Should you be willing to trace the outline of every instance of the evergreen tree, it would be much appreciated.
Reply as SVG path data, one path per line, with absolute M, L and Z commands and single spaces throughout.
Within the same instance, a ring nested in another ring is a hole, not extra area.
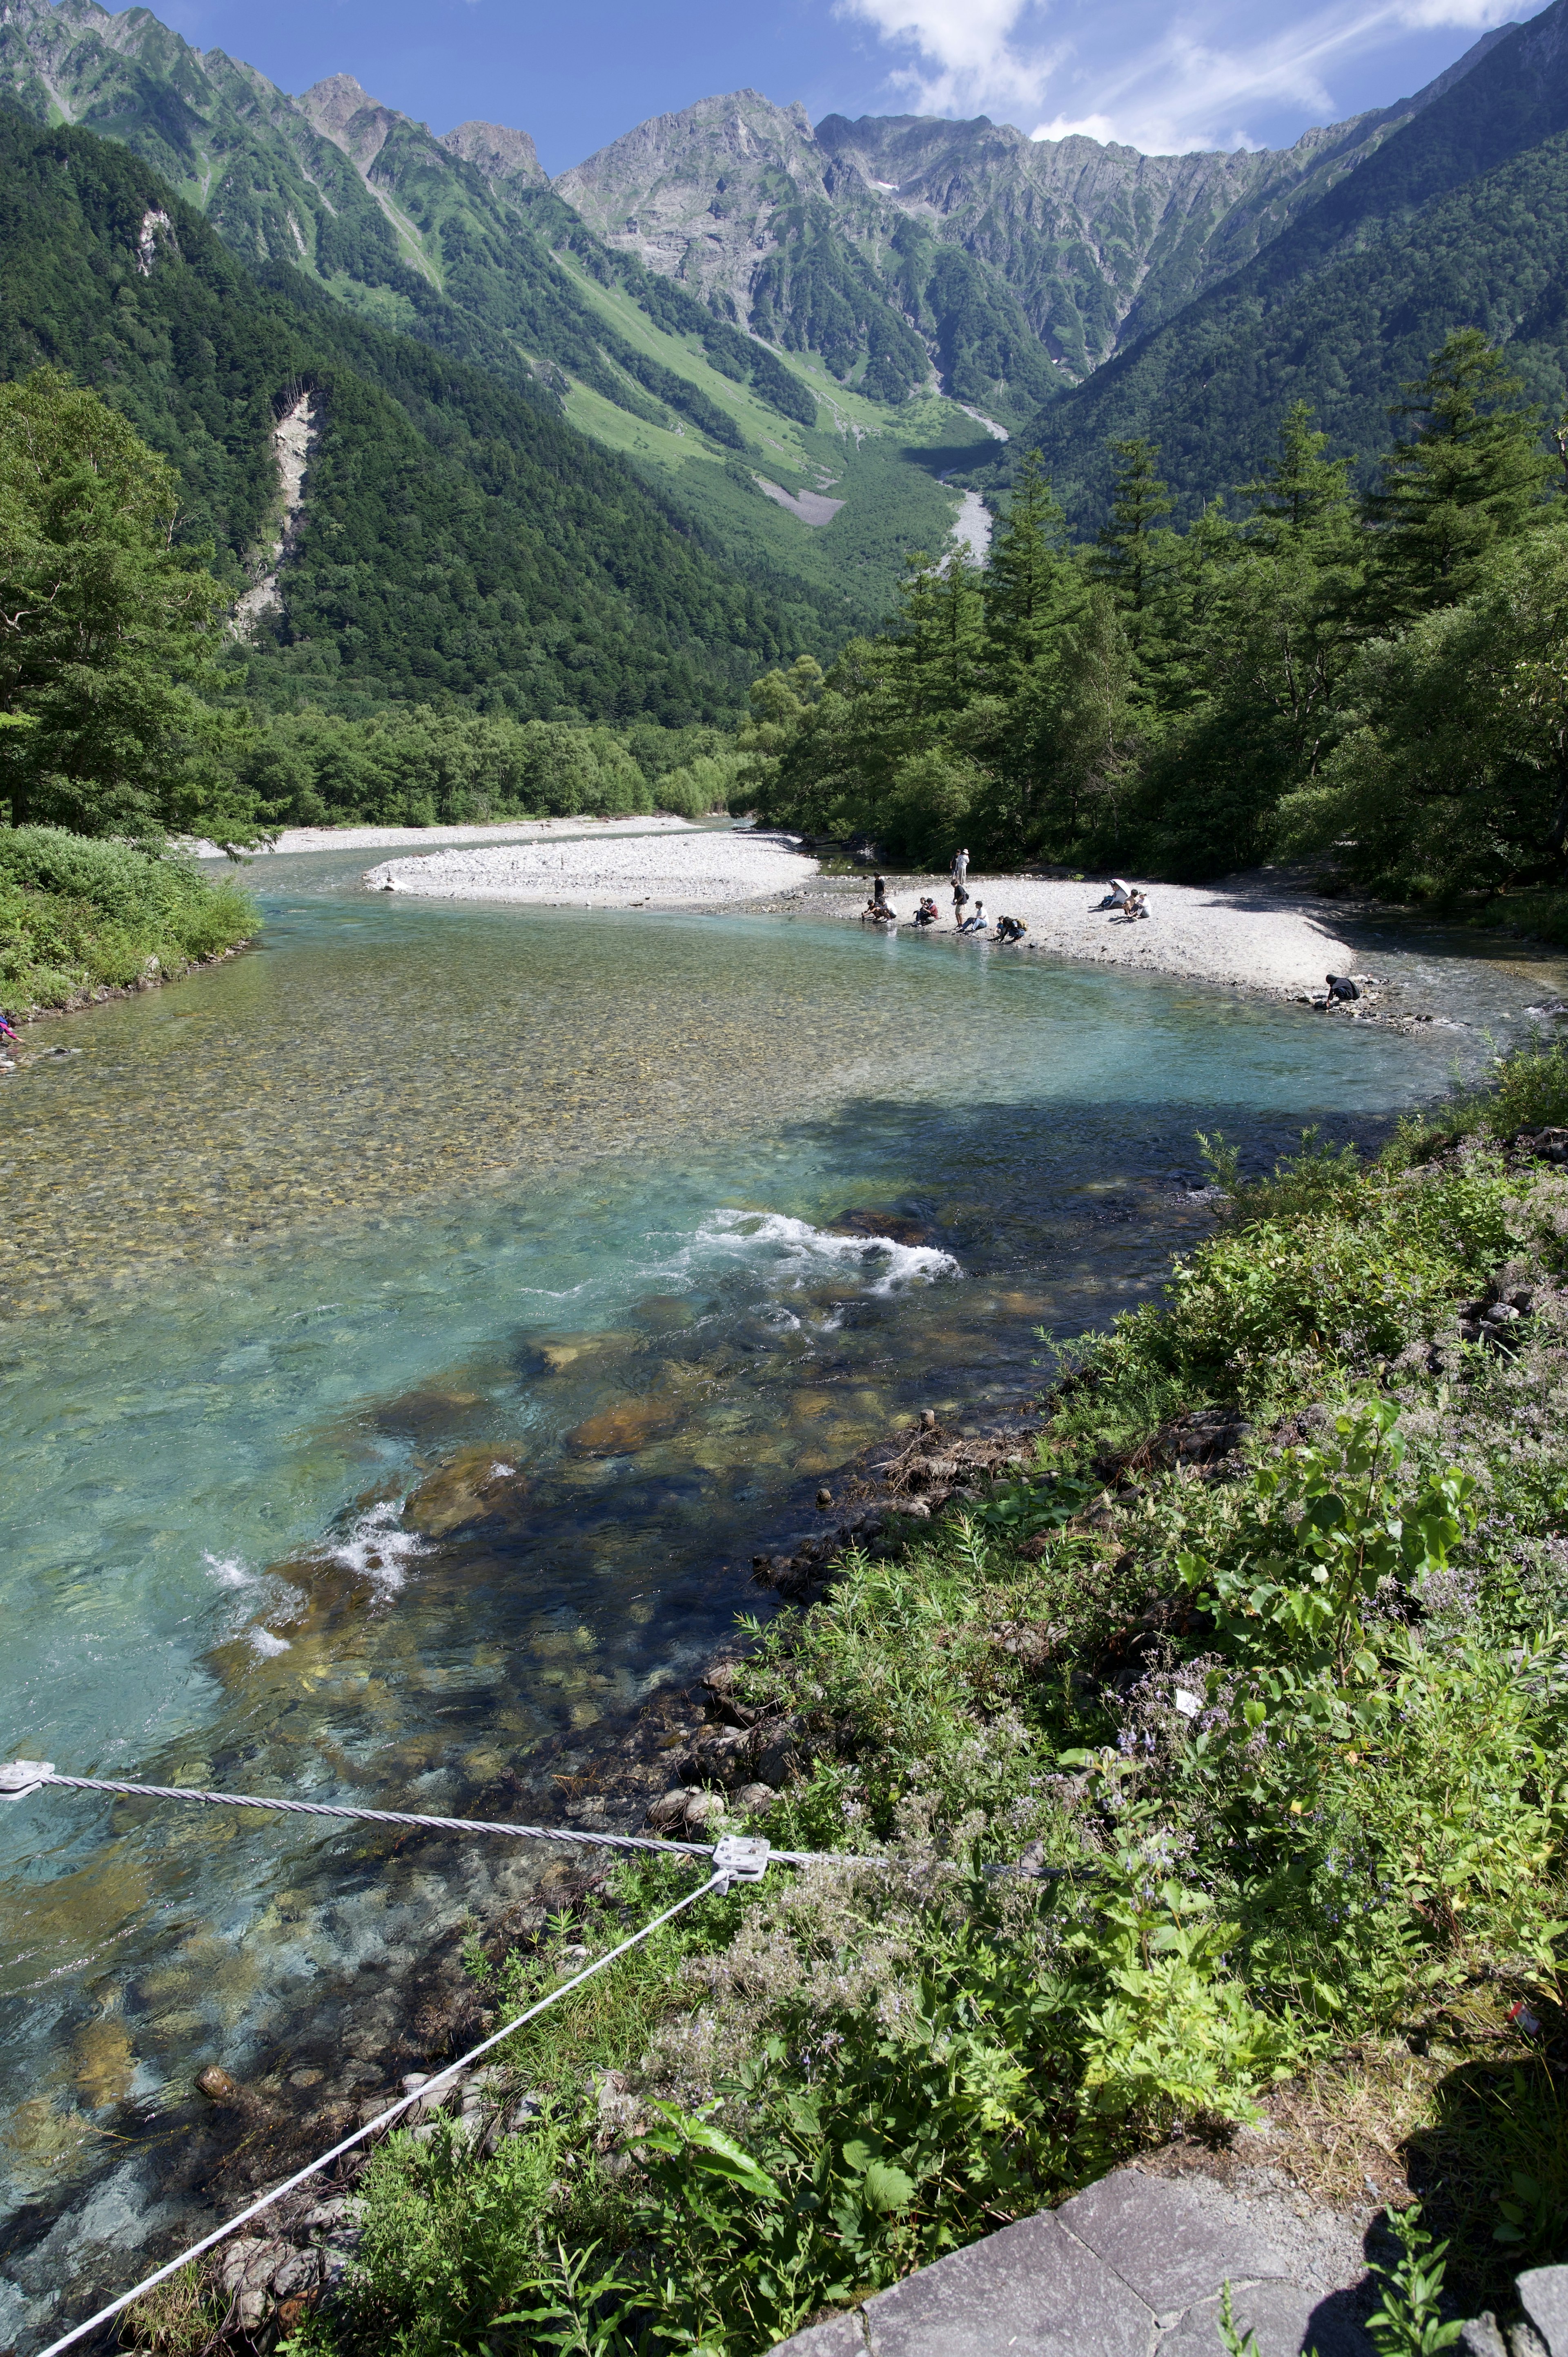
M 44 820 L 84 834 L 156 837 L 168 829 L 208 830 L 232 843 L 254 842 L 259 831 L 256 798 L 230 780 L 220 758 L 235 731 L 192 692 L 214 684 L 223 594 L 202 561 L 212 552 L 172 545 L 178 502 L 176 475 L 97 394 L 76 388 L 60 371 L 46 367 L 0 389 L 0 712 L 27 725 L 0 733 L 0 788 L 8 797 L 13 825 Z
M 1155 609 L 1175 543 L 1175 534 L 1159 527 L 1173 507 L 1165 484 L 1155 471 L 1159 447 L 1142 438 L 1114 440 L 1110 447 L 1118 465 L 1111 522 L 1101 528 L 1090 564 L 1091 576 L 1106 585 L 1122 619 L 1128 643 L 1138 655 L 1154 633 Z
M 1016 685 L 1057 648 L 1063 627 L 1082 612 L 1085 595 L 1081 574 L 1068 550 L 1066 519 L 1045 473 L 1037 449 L 1027 454 L 1016 478 L 1005 516 L 993 534 L 984 577 L 985 625 L 990 667 L 1003 691 Z
M 912 712 L 922 716 L 962 711 L 979 684 L 984 654 L 985 608 L 980 575 L 962 550 L 956 550 L 939 569 L 922 551 L 908 556 L 907 577 L 900 590 L 901 619 L 890 651 Z
M 1452 331 L 1423 378 L 1404 387 L 1407 398 L 1391 410 L 1391 418 L 1413 422 L 1413 433 L 1383 457 L 1381 488 L 1367 502 L 1373 563 L 1367 600 L 1369 627 L 1383 631 L 1469 596 L 1484 574 L 1488 553 L 1539 522 L 1548 458 L 1541 447 L 1540 412 L 1517 401 L 1523 387 L 1477 328 Z
M 1251 544 L 1273 552 L 1287 546 L 1310 546 L 1316 554 L 1348 548 L 1354 523 L 1348 459 L 1328 460 L 1323 457 L 1329 436 L 1311 426 L 1312 407 L 1303 400 L 1295 402 L 1280 429 L 1280 455 L 1273 468 L 1265 475 L 1238 488 L 1239 495 L 1251 502 L 1253 511 L 1246 529 Z

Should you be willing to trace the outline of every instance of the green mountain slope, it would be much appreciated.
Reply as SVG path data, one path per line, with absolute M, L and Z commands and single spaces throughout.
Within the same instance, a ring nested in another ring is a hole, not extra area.
M 828 117 L 816 126 L 815 139 L 843 176 L 856 175 L 889 204 L 1006 283 L 1065 382 L 1070 384 L 1139 339 L 1279 236 L 1291 222 L 1378 152 L 1387 139 L 1465 76 L 1501 36 L 1494 31 L 1422 92 L 1339 124 L 1308 131 L 1289 150 L 1150 156 L 1078 135 L 1059 141 L 1032 139 L 1011 126 L 925 117 Z
M 126 144 L 174 183 L 260 277 L 297 299 L 301 274 L 366 318 L 413 336 L 517 386 L 556 394 L 579 426 L 650 474 L 658 495 L 768 597 L 800 604 L 809 630 L 865 628 L 886 615 L 908 548 L 946 544 L 957 510 L 955 495 L 936 489 L 935 474 L 978 453 L 976 429 L 955 411 L 935 417 L 924 404 L 896 421 L 859 405 L 855 432 L 840 435 L 821 368 L 783 357 L 682 285 L 606 247 L 546 183 L 526 135 L 472 122 L 439 139 L 339 74 L 295 99 L 220 51 L 197 51 L 141 8 L 114 17 L 90 0 L 12 0 L 0 23 L 0 82 L 37 121 L 75 119 Z M 769 501 L 754 479 L 771 470 L 793 492 L 831 473 L 844 509 L 820 531 Z M 908 349 L 897 391 L 931 374 L 920 339 L 869 295 L 865 300 Z M 800 432 L 818 437 L 810 456 L 791 446 L 800 481 L 775 464 L 779 444 Z
M 1188 517 L 1215 489 L 1254 478 L 1272 457 L 1280 416 L 1296 398 L 1311 402 L 1335 446 L 1369 465 L 1388 440 L 1387 407 L 1452 328 L 1474 324 L 1509 350 L 1543 403 L 1560 408 L 1568 379 L 1568 329 L 1561 289 L 1568 265 L 1568 0 L 1559 0 L 1538 18 L 1508 31 L 1463 81 L 1401 130 L 1349 179 L 1323 197 L 1262 254 L 1082 386 L 1041 412 L 1034 429 L 1064 500 L 1081 525 L 1099 519 L 1108 493 L 1110 436 L 1144 434 L 1161 445 L 1161 466 Z
M 270 534 L 280 497 L 273 433 L 283 412 L 307 391 L 320 422 L 305 479 L 305 518 L 283 574 L 284 605 L 249 663 L 252 687 L 273 703 L 311 697 L 361 710 L 389 696 L 453 696 L 471 706 L 549 717 L 650 718 L 676 726 L 735 710 L 753 673 L 816 638 L 809 601 L 790 615 L 722 568 L 625 465 L 576 434 L 541 390 L 512 385 L 349 313 L 303 277 L 263 288 L 221 245 L 204 219 L 126 149 L 81 130 L 49 130 L 10 113 L 0 116 L 0 238 L 5 256 L 0 368 L 9 377 L 50 359 L 103 392 L 179 468 L 188 491 L 187 535 L 214 540 L 236 588 L 246 559 Z

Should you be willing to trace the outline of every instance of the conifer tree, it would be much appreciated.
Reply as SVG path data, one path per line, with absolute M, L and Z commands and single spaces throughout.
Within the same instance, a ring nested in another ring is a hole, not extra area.
M 1004 694 L 1058 649 L 1061 631 L 1083 610 L 1085 593 L 1081 574 L 1068 552 L 1066 517 L 1053 492 L 1037 449 L 1027 454 L 1016 478 L 1006 513 L 993 534 L 984 577 L 985 624 L 990 664 Z
M 908 556 L 907 576 L 900 589 L 901 622 L 891 650 L 897 673 L 915 713 L 929 715 L 961 711 L 975 689 L 984 652 L 984 608 L 979 573 L 961 548 L 936 568 L 923 551 Z
M 1419 614 L 1464 600 L 1478 587 L 1489 553 L 1543 519 L 1541 498 L 1549 460 L 1541 446 L 1540 413 L 1518 401 L 1523 387 L 1478 329 L 1453 330 L 1423 379 L 1405 385 L 1406 399 L 1391 410 L 1391 419 L 1411 422 L 1414 431 L 1383 457 L 1381 488 L 1367 501 L 1372 565 L 1368 595 L 1368 624 L 1378 631 L 1401 627 Z
M 1142 438 L 1114 440 L 1111 447 L 1119 467 L 1113 495 L 1112 521 L 1101 529 L 1090 565 L 1091 575 L 1109 587 L 1134 654 L 1141 654 L 1153 631 L 1155 607 L 1175 535 L 1159 528 L 1174 507 L 1165 484 L 1155 471 L 1159 447 Z
M 1354 524 L 1348 459 L 1330 460 L 1324 457 L 1329 436 L 1312 426 L 1313 408 L 1304 401 L 1297 401 L 1287 414 L 1280 431 L 1280 452 L 1274 466 L 1264 475 L 1237 488 L 1240 495 L 1252 503 L 1253 512 L 1246 527 L 1249 541 L 1272 552 L 1289 546 L 1312 548 L 1316 553 L 1326 553 L 1326 543 L 1347 551 Z

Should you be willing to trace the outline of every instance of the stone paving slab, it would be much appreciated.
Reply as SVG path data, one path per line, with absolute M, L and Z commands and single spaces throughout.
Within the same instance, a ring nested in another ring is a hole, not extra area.
M 1359 2321 L 1365 2272 L 1353 2230 L 1313 2233 L 1281 2203 L 1238 2198 L 1206 2177 L 1174 2180 L 1129 2169 L 1114 2172 L 1061 2207 L 1024 2220 L 918 2271 L 846 2316 L 828 2319 L 780 2346 L 774 2357 L 1223 2357 L 1217 2323 L 1220 2287 L 1229 2279 L 1238 2324 L 1257 2332 L 1260 2357 L 1376 2357 Z
M 1249 2330 L 1255 2332 L 1259 2357 L 1301 2357 L 1301 2352 L 1316 2352 L 1316 2357 L 1364 2357 L 1372 2346 L 1359 2326 L 1348 2313 L 1345 2296 L 1276 2279 L 1232 2289 L 1232 2319 L 1244 2339 Z M 1174 2330 L 1160 2337 L 1157 2357 L 1224 2357 L 1219 2328 L 1219 2299 L 1214 2296 L 1193 2305 Z
M 1236 2203 L 1217 2207 L 1187 2185 L 1124 2169 L 1107 2177 L 1069 2201 L 1054 2213 L 1061 2224 L 1109 2265 L 1151 2310 L 1163 2319 L 1174 2318 L 1229 2279 L 1288 2278 L 1293 2271 L 1289 2258 L 1259 2234 L 1256 2223 Z
M 1052 2212 L 1041 2212 L 947 2256 L 867 2301 L 864 2310 L 870 2357 L 1153 2357 L 1153 2312 L 1099 2257 L 1063 2228 Z

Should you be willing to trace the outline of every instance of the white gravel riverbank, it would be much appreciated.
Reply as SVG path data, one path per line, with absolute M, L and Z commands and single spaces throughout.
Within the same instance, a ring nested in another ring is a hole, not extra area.
M 1336 932 L 1332 903 L 1278 889 L 1264 877 L 1233 879 L 1224 886 L 1198 888 L 1147 883 L 1149 918 L 1133 922 L 1094 908 L 1106 889 L 1103 880 L 1077 883 L 1021 877 L 978 875 L 971 871 L 969 915 L 980 902 L 991 926 L 1004 914 L 1019 917 L 1029 927 L 1025 945 L 990 952 L 1011 957 L 1028 950 L 1058 959 L 1127 967 L 1290 996 L 1323 989 L 1326 972 L 1351 972 L 1359 955 Z M 789 899 L 789 913 L 857 920 L 870 891 L 860 879 L 822 878 Z M 942 912 L 934 934 L 952 941 L 951 886 L 946 876 L 892 878 L 887 894 L 908 936 L 918 900 L 928 892 Z
M 607 820 L 590 815 L 425 827 L 400 826 L 302 827 L 284 829 L 274 842 L 243 856 L 254 857 L 325 850 L 417 847 L 434 845 L 482 844 L 565 836 L 639 834 L 676 831 L 697 832 L 689 820 L 668 813 Z M 189 845 L 191 856 L 218 859 L 229 856 L 220 846 L 202 839 Z
M 736 904 L 796 888 L 817 874 L 817 863 L 800 853 L 793 837 L 689 828 L 676 836 L 609 839 L 607 829 L 589 839 L 454 849 L 424 858 L 388 861 L 368 871 L 364 880 L 372 888 L 431 897 L 530 902 L 580 907 L 684 907 Z
M 869 893 L 869 878 L 822 876 L 789 835 L 682 827 L 678 821 L 656 835 L 646 821 L 623 823 L 642 832 L 596 830 L 589 839 L 467 846 L 382 863 L 366 874 L 370 887 L 422 896 L 618 908 L 746 907 L 751 911 L 855 922 Z M 1015 914 L 1029 927 L 1025 953 L 1123 967 L 1290 996 L 1322 988 L 1326 972 L 1351 972 L 1357 955 L 1335 929 L 1333 904 L 1279 889 L 1264 876 L 1204 888 L 1147 884 L 1150 918 L 1132 924 L 1095 909 L 1104 885 L 971 873 L 972 904 L 983 900 L 988 920 Z M 945 877 L 900 877 L 888 888 L 907 934 L 920 893 L 929 891 L 942 909 L 938 936 L 952 940 L 950 888 Z

